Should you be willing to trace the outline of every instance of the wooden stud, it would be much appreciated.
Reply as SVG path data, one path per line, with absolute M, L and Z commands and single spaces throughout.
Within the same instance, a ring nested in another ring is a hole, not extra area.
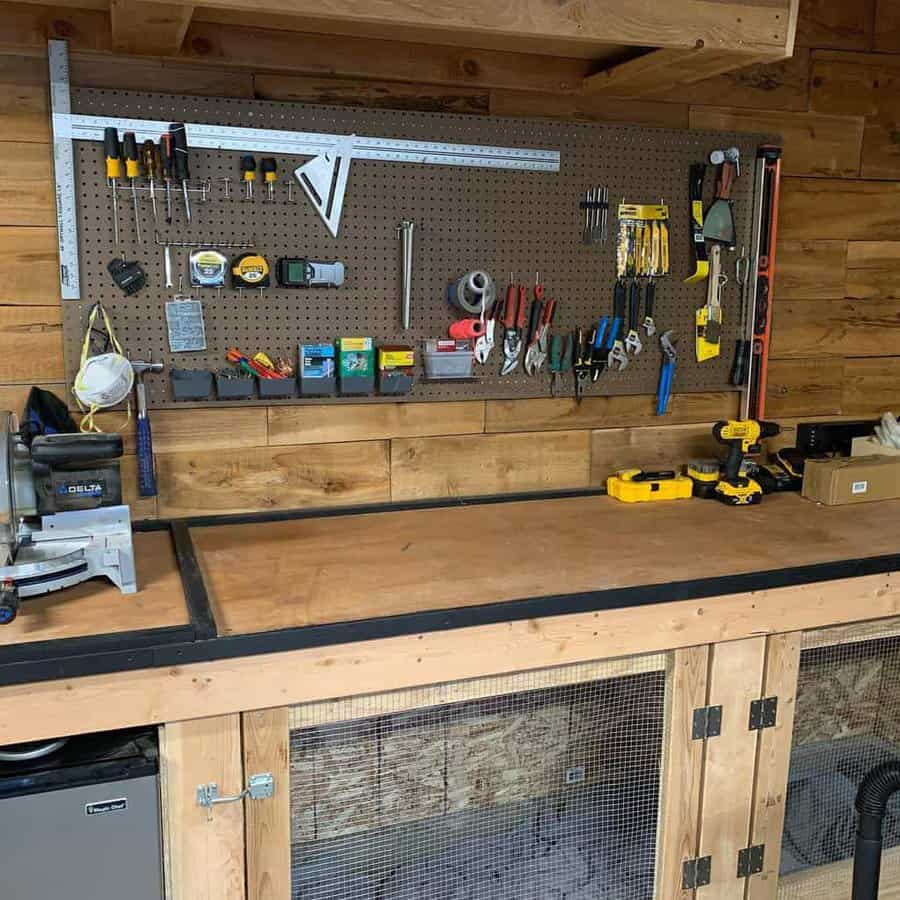
M 844 374 L 844 358 L 814 360 L 806 359 L 789 360 L 771 359 L 768 371 L 766 413 L 779 421 L 786 416 L 807 416 L 838 415 L 841 411 L 842 385 Z
M 788 301 L 776 304 L 773 313 L 772 358 L 873 357 L 891 357 L 897 350 L 895 331 L 900 323 L 900 300 L 824 300 L 820 301 Z
M 847 276 L 848 243 L 844 241 L 780 241 L 777 250 L 777 270 L 775 288 L 775 301 L 789 300 L 824 299 L 844 299 L 845 295 L 845 283 Z
M 528 434 L 486 435 L 395 440 L 391 442 L 391 494 L 394 501 L 428 497 L 460 496 L 587 487 L 589 480 L 590 434 L 586 431 L 563 431 Z
M 724 51 L 701 46 L 685 49 L 668 48 L 652 50 L 637 57 L 617 64 L 585 78 L 582 90 L 589 95 L 603 95 L 622 98 L 650 97 L 671 91 L 673 85 L 689 84 L 717 76 L 781 56 L 780 53 L 765 54 Z
M 241 747 L 240 715 L 231 715 L 166 724 L 160 731 L 160 750 L 164 851 L 166 867 L 167 900 L 245 900 L 244 860 L 245 856 L 243 802 L 215 806 L 210 813 L 197 804 L 197 787 L 202 784 L 216 783 L 220 796 L 237 795 L 244 787 Z
M 353 441 L 362 441 L 447 435 L 476 434 L 484 431 L 485 408 L 483 400 L 441 403 L 363 404 L 321 406 L 276 406 L 268 409 L 268 443 L 274 446 Z
M 751 820 L 751 794 L 747 786 L 752 784 L 756 765 L 757 735 L 749 730 L 750 703 L 762 696 L 766 641 L 765 637 L 752 637 L 741 641 L 714 644 L 711 649 L 708 705 L 722 705 L 721 735 L 706 740 L 703 779 L 703 792 L 700 821 L 699 857 L 710 855 L 712 859 L 711 884 L 696 889 L 696 900 L 744 900 L 745 881 L 737 877 L 738 851 L 747 847 Z
M 55 226 L 56 218 L 50 148 L 50 144 L 16 141 L 0 141 L 0 225 Z
M 717 107 L 692 107 L 690 117 L 691 129 L 751 131 L 778 134 L 782 137 L 784 150 L 782 167 L 784 175 L 822 175 L 844 177 L 859 176 L 863 137 L 864 119 L 859 116 L 831 116 L 813 113 L 739 110 Z
M 249 778 L 253 774 L 269 772 L 274 776 L 274 796 L 268 799 L 248 802 L 246 810 L 247 900 L 284 900 L 291 895 L 291 808 L 289 710 L 284 707 L 245 713 L 242 717 L 244 748 L 244 771 Z
M 111 0 L 110 9 L 113 48 L 115 52 L 157 55 L 174 55 L 180 50 L 193 13 L 193 7 L 189 5 L 144 2 L 146 0 Z
M 796 42 L 797 46 L 851 50 L 864 50 L 869 49 L 872 38 L 876 0 L 804 0 L 797 25 Z
M 777 717 L 775 727 L 763 729 L 759 734 L 750 837 L 748 846 L 765 845 L 763 872 L 749 878 L 745 900 L 777 900 L 781 848 L 799 670 L 801 635 L 796 633 L 776 635 L 767 639 L 766 663 L 761 697 L 778 697 Z
M 0 255 L 10 261 L 0 272 L 0 305 L 52 306 L 60 302 L 57 237 L 55 228 L 39 227 L 0 227 Z
M 700 795 L 702 782 L 703 742 L 692 739 L 693 710 L 706 705 L 709 651 L 705 645 L 677 650 L 670 654 L 667 672 L 665 723 L 657 837 L 655 900 L 684 900 L 694 894 L 681 890 L 683 862 L 696 856 L 699 831 Z
M 62 381 L 65 377 L 62 342 L 61 311 L 59 305 L 51 306 L 0 306 L 0 384 L 31 383 L 43 381 Z

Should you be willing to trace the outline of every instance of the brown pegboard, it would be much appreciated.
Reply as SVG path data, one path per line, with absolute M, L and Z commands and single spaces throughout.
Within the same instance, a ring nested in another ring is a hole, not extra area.
M 293 350 L 299 342 L 329 341 L 343 335 L 370 335 L 379 343 L 412 343 L 419 359 L 425 338 L 443 336 L 453 317 L 445 299 L 447 282 L 474 268 L 484 268 L 496 278 L 502 294 L 510 271 L 530 286 L 539 270 L 549 296 L 557 297 L 556 329 L 591 328 L 600 315 L 611 313 L 614 278 L 615 206 L 623 197 L 632 202 L 668 202 L 671 207 L 671 277 L 658 283 L 655 315 L 660 331 L 671 328 L 681 339 L 675 392 L 731 390 L 728 379 L 739 314 L 732 253 L 723 258 L 730 278 L 723 295 L 725 321 L 722 356 L 699 367 L 693 359 L 693 311 L 705 301 L 706 286 L 681 283 L 693 267 L 687 223 L 687 176 L 689 164 L 705 159 L 712 148 L 737 145 L 745 164 L 733 194 L 740 244 L 750 245 L 753 162 L 757 146 L 766 136 L 398 111 L 376 111 L 245 100 L 211 99 L 76 88 L 72 95 L 74 113 L 414 139 L 557 149 L 562 154 L 559 174 L 357 161 L 352 163 L 339 238 L 332 238 L 298 187 L 296 205 L 285 204 L 286 181 L 303 157 L 279 157 L 278 204 L 241 202 L 237 152 L 191 151 L 191 177 L 215 182 L 209 203 L 194 200 L 194 222 L 187 226 L 177 191 L 173 226 L 162 225 L 162 237 L 172 240 L 257 240 L 257 249 L 271 260 L 288 255 L 345 261 L 348 281 L 339 289 L 288 291 L 270 288 L 265 294 L 201 291 L 209 346 L 205 354 L 169 354 L 163 303 L 175 292 L 164 289 L 162 251 L 154 245 L 150 200 L 142 194 L 143 245 L 135 244 L 130 195 L 123 181 L 119 211 L 124 253 L 146 267 L 149 287 L 126 299 L 112 283 L 105 266 L 115 254 L 100 143 L 75 142 L 82 300 L 65 302 L 63 317 L 68 378 L 76 371 L 87 313 L 92 301 L 100 299 L 111 313 L 119 339 L 131 357 L 157 359 L 184 368 L 221 368 L 226 348 L 237 345 L 246 352 Z M 500 377 L 502 328 L 498 328 L 498 344 L 479 382 L 431 383 L 418 379 L 410 400 L 500 399 L 549 396 L 548 365 L 538 377 Z M 654 338 L 623 373 L 606 372 L 587 394 L 654 394 L 661 364 L 658 343 Z M 611 210 L 607 243 L 590 247 L 581 245 L 582 212 L 577 208 L 587 186 L 608 184 Z M 395 229 L 403 217 L 416 221 L 414 280 L 410 331 L 400 330 L 400 248 Z M 175 406 L 167 376 L 147 379 L 150 403 L 156 407 Z M 177 270 L 187 278 L 187 252 L 173 251 Z M 217 178 L 232 177 L 232 199 L 225 201 Z M 712 192 L 713 170 L 709 169 L 706 189 Z M 286 402 L 340 402 L 338 398 Z

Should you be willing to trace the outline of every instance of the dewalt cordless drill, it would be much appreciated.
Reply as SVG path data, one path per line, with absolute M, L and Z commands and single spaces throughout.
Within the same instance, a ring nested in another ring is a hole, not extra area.
M 760 452 L 760 441 L 765 438 L 772 437 L 780 433 L 780 426 L 773 422 L 752 420 L 729 420 L 716 423 L 713 427 L 713 435 L 716 440 L 729 448 L 723 470 L 715 488 L 715 498 L 727 504 L 737 506 L 757 504 L 762 500 L 763 492 L 759 483 L 741 472 L 746 455 Z

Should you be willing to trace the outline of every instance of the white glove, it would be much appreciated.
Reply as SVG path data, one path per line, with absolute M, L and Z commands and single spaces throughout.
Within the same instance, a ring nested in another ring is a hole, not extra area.
M 882 417 L 880 425 L 876 425 L 874 430 L 878 440 L 882 445 L 896 449 L 900 449 L 900 423 L 897 419 L 891 412 L 887 412 Z

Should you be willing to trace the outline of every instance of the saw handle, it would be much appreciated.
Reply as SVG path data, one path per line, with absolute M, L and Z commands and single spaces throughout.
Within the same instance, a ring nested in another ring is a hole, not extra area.
M 59 466 L 120 458 L 123 454 L 123 443 L 121 434 L 56 434 L 39 436 L 33 439 L 30 450 L 33 462 L 49 466 Z
M 138 474 L 139 494 L 143 497 L 153 497 L 157 495 L 157 489 L 154 466 L 151 428 L 149 419 L 144 416 L 137 418 L 136 427 L 136 443 L 138 462 Z

